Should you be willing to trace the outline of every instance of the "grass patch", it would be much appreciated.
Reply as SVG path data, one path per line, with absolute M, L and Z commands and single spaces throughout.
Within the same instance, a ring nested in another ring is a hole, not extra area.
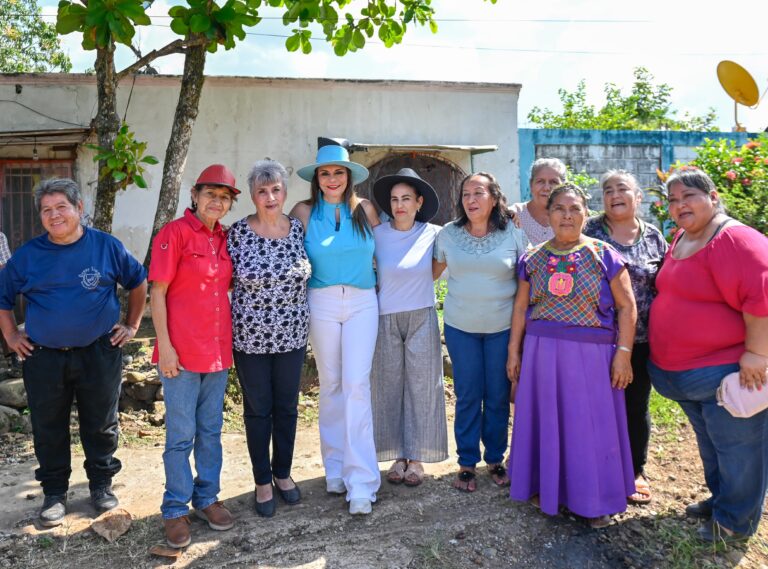
M 413 560 L 409 565 L 409 569 L 454 569 L 456 566 L 451 557 L 448 545 L 444 537 L 439 535 L 436 535 L 429 538 L 427 542 L 417 546 L 416 554 Z
M 649 407 L 653 423 L 658 428 L 662 430 L 676 432 L 679 428 L 687 423 L 687 418 L 685 414 L 677 403 L 669 399 L 664 398 L 655 391 L 651 392 Z
M 654 542 L 647 542 L 645 553 L 649 556 L 660 551 L 663 551 L 663 568 L 668 569 L 712 569 L 735 565 L 733 561 L 735 557 L 740 559 L 745 553 L 745 545 L 707 544 L 697 540 L 695 526 L 681 525 L 677 520 L 666 518 L 657 521 L 654 525 Z

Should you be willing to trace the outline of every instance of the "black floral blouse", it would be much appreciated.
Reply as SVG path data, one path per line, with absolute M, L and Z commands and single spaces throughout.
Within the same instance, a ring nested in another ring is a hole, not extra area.
M 600 215 L 589 219 L 584 230 L 585 235 L 607 242 L 617 249 L 626 260 L 637 307 L 638 315 L 635 339 L 635 343 L 648 343 L 648 322 L 650 306 L 655 294 L 653 285 L 657 273 L 668 248 L 668 244 L 660 232 L 655 226 L 641 221 L 642 227 L 642 235 L 633 245 L 623 245 L 612 239 L 605 225 L 603 216 Z
M 232 295 L 233 346 L 235 350 L 250 354 L 262 354 L 283 353 L 304 347 L 307 343 L 309 315 L 307 299 L 307 283 L 311 274 L 311 267 L 303 246 L 304 232 L 301 221 L 290 217 L 290 232 L 285 238 L 271 239 L 260 236 L 251 230 L 246 217 L 232 225 L 228 233 L 228 250 L 232 259 L 234 289 Z

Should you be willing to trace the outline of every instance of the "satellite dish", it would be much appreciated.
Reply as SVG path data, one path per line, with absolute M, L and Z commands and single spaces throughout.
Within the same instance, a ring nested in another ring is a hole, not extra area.
M 756 105 L 759 99 L 759 92 L 757 84 L 754 79 L 748 71 L 740 65 L 732 61 L 724 60 L 719 63 L 717 67 L 717 73 L 720 84 L 731 98 L 738 103 L 748 107 Z
M 734 101 L 734 112 L 735 126 L 733 130 L 739 132 L 747 131 L 738 121 L 738 104 L 750 107 L 756 106 L 760 100 L 760 96 L 757 84 L 751 74 L 742 66 L 732 61 L 724 60 L 719 63 L 717 67 L 717 74 L 720 84 L 726 92 Z

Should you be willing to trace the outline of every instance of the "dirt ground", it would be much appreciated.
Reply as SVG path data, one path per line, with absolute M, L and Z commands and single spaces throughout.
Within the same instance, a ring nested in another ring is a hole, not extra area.
M 33 475 L 36 464 L 28 435 L 5 434 L 0 441 L 0 567 L 80 568 L 125 567 L 250 567 L 283 569 L 434 568 L 462 569 L 482 567 L 612 568 L 617 567 L 766 567 L 768 548 L 765 529 L 745 547 L 715 548 L 696 545 L 693 535 L 696 524 L 683 516 L 684 505 L 706 495 L 692 433 L 685 427 L 655 432 L 648 471 L 655 494 L 651 506 L 631 506 L 606 530 L 590 530 L 582 520 L 566 514 L 549 519 L 530 505 L 510 502 L 505 491 L 494 487 L 487 476 L 480 475 L 478 492 L 466 495 L 449 488 L 456 467 L 450 461 L 426 467 L 429 476 L 421 487 L 392 486 L 384 481 L 371 516 L 349 517 L 343 498 L 325 494 L 317 425 L 303 421 L 298 432 L 293 475 L 305 495 L 301 504 L 291 507 L 280 504 L 274 519 L 260 519 L 253 510 L 253 484 L 245 439 L 234 420 L 224 438 L 225 457 L 221 497 L 238 518 L 235 528 L 227 532 L 212 532 L 199 520 L 192 521 L 193 543 L 175 560 L 149 555 L 148 548 L 163 541 L 159 508 L 164 480 L 162 465 L 162 428 L 148 429 L 125 416 L 122 423 L 124 436 L 118 455 L 124 466 L 114 483 L 122 506 L 135 517 L 130 531 L 111 545 L 88 528 L 94 513 L 88 502 L 87 482 L 81 467 L 82 455 L 76 446 L 67 522 L 54 530 L 44 530 L 33 525 L 42 495 Z

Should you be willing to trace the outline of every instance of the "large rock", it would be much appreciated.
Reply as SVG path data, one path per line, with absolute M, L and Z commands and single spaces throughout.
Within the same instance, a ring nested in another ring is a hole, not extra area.
M 155 400 L 155 395 L 158 389 L 157 385 L 142 382 L 130 384 L 130 383 L 125 384 L 123 389 L 125 394 L 134 399 L 139 401 L 151 403 Z
M 27 406 L 27 398 L 24 386 L 23 379 L 19 378 L 14 378 L 0 382 L 0 405 L 17 408 L 23 408 Z
M 21 416 L 18 411 L 12 408 L 0 405 L 0 434 L 4 434 L 12 430 L 17 426 L 21 419 Z
M 452 363 L 447 349 L 444 344 L 442 347 L 443 375 L 446 377 L 454 378 L 453 377 Z

